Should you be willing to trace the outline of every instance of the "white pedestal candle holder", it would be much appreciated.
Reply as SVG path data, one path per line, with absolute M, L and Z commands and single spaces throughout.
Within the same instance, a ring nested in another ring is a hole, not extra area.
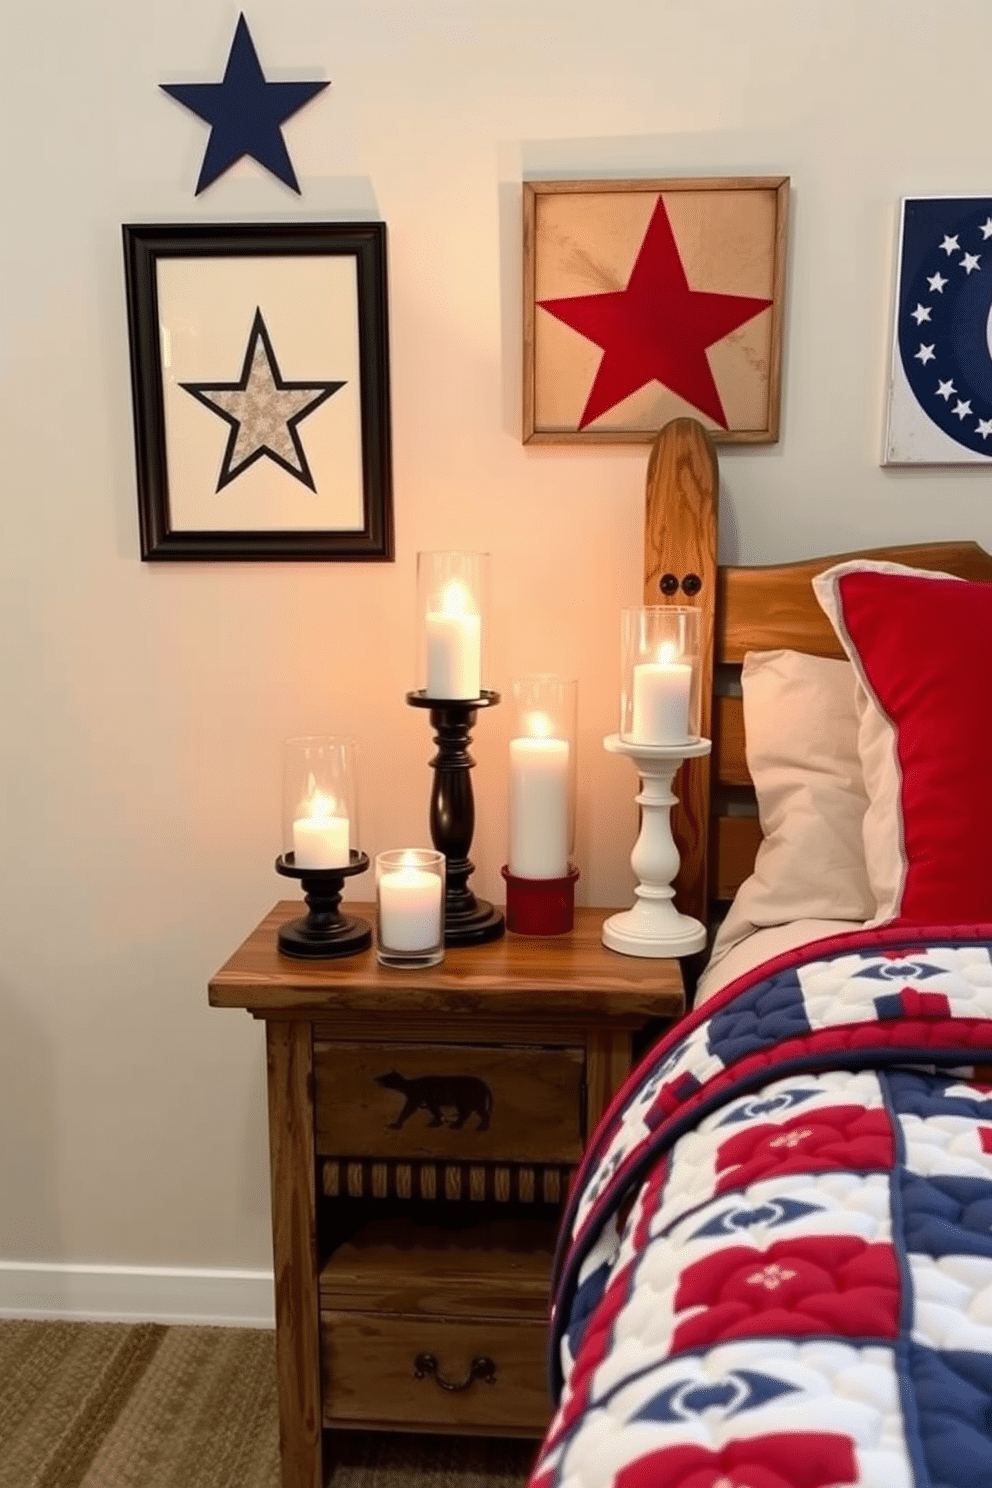
M 671 745 L 653 745 L 636 742 L 614 734 L 603 739 L 606 751 L 632 758 L 639 772 L 641 789 L 635 799 L 641 810 L 641 828 L 629 861 L 638 880 L 633 908 L 610 917 L 603 925 L 601 939 L 605 946 L 623 954 L 648 958 L 678 958 L 699 951 L 706 943 L 706 928 L 697 920 L 675 910 L 673 885 L 681 860 L 671 830 L 670 812 L 677 799 L 670 787 L 682 760 L 708 755 L 712 741 L 702 738 Z

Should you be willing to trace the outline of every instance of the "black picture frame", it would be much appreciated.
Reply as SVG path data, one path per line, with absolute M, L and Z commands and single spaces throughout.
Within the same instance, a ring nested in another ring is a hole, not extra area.
M 393 560 L 393 534 L 386 241 L 384 222 L 122 225 L 141 553 L 142 560 Z M 254 423 L 229 411 L 249 408 L 256 367 L 280 413 L 266 425 L 265 397 L 252 404 Z M 271 447 L 260 431 L 272 428 Z

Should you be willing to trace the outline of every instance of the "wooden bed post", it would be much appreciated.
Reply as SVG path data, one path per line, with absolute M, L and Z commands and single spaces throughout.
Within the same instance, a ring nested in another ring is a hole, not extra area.
M 644 605 L 689 605 L 701 610 L 700 643 L 701 735 L 712 738 L 713 666 L 717 572 L 718 469 L 714 447 L 705 427 L 693 418 L 679 418 L 663 427 L 652 446 L 646 481 L 644 568 Z M 710 757 L 685 762 L 675 779 L 674 792 L 680 799 L 672 814 L 672 828 L 682 862 L 675 883 L 677 909 L 708 924 L 708 850 L 710 807 Z

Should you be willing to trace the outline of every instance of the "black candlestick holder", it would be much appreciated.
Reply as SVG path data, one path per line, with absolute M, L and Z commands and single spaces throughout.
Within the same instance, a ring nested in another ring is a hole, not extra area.
M 356 954 L 369 948 L 372 942 L 372 927 L 363 920 L 342 915 L 339 906 L 345 878 L 366 871 L 370 862 L 368 855 L 352 848 L 348 865 L 320 868 L 296 866 L 294 852 L 276 858 L 275 867 L 279 874 L 300 880 L 309 912 L 306 917 L 286 923 L 278 932 L 278 948 L 285 955 L 300 958 L 332 958 Z
M 477 899 L 466 883 L 475 866 L 468 857 L 474 832 L 475 812 L 470 771 L 476 762 L 467 751 L 478 710 L 499 704 L 500 693 L 485 690 L 475 699 L 445 700 L 427 696 L 423 689 L 405 694 L 408 705 L 428 710 L 438 752 L 429 763 L 434 771 L 429 818 L 431 838 L 435 849 L 444 853 L 446 861 L 445 944 L 449 946 L 482 944 L 499 938 L 505 933 L 505 915 L 486 900 Z

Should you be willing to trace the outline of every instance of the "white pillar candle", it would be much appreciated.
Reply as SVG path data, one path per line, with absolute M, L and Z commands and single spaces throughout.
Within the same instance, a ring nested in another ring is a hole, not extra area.
M 554 879 L 566 877 L 568 871 L 569 745 L 567 741 L 548 737 L 520 737 L 510 741 L 509 844 L 508 869 L 515 877 L 533 879 Z
M 344 816 L 332 814 L 330 801 L 317 791 L 308 803 L 309 815 L 293 821 L 294 864 L 299 868 L 322 869 L 349 865 L 350 821 Z
M 692 672 L 690 665 L 672 660 L 674 648 L 668 642 L 660 649 L 658 661 L 637 664 L 633 669 L 633 696 L 631 738 L 634 742 L 659 745 L 684 743 L 687 739 Z
M 428 697 L 443 699 L 466 699 L 479 697 L 481 685 L 481 616 L 468 612 L 468 597 L 463 585 L 454 580 L 444 590 L 441 611 L 428 611 L 425 622 L 427 659 L 425 692 Z
M 393 870 L 382 874 L 378 882 L 379 939 L 382 949 L 395 952 L 416 952 L 432 950 L 442 941 L 442 880 L 440 875 L 409 865 L 402 865 Z

